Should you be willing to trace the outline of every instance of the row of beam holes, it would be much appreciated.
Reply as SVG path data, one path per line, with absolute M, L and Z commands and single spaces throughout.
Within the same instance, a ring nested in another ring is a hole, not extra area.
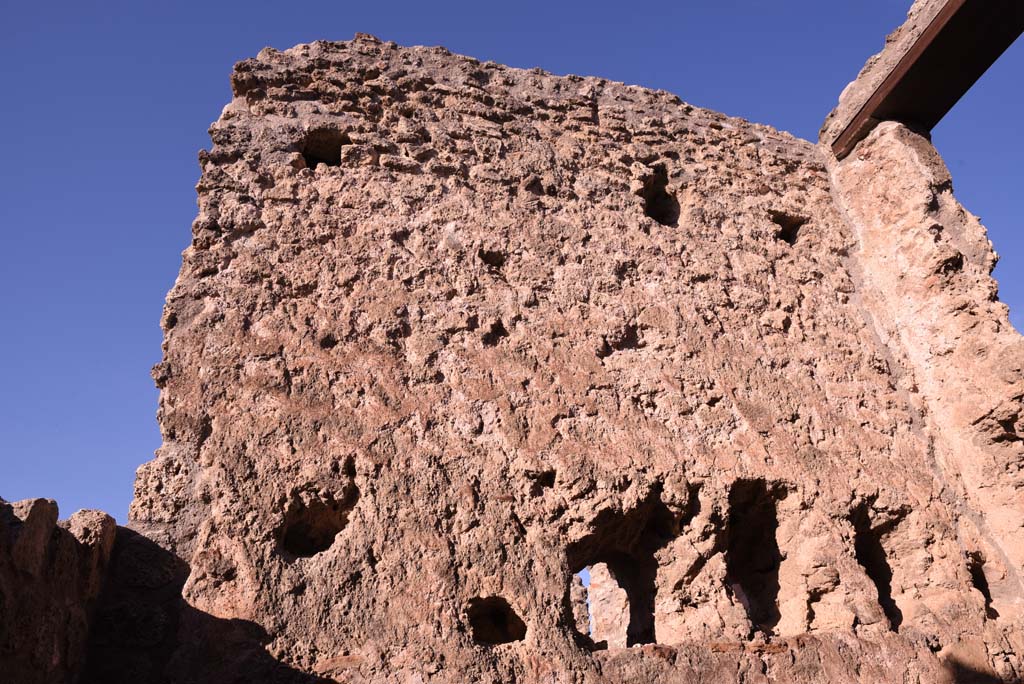
M 624 646 L 656 642 L 654 616 L 657 564 L 653 554 L 674 537 L 698 513 L 698 500 L 695 489 L 691 494 L 692 508 L 679 518 L 671 513 L 656 495 L 631 512 L 607 515 L 595 525 L 599 531 L 570 548 L 570 562 L 576 569 L 574 573 L 587 592 L 588 631 L 591 638 L 598 636 L 590 602 L 590 572 L 601 564 L 600 571 L 615 581 L 626 595 L 629 617 Z M 740 480 L 733 484 L 729 498 L 728 540 L 725 551 L 727 589 L 745 608 L 754 630 L 770 637 L 781 616 L 778 608 L 779 574 L 782 557 L 776 538 L 778 524 L 776 503 L 787 495 L 784 485 L 757 480 Z M 337 501 L 332 495 L 320 493 L 290 500 L 279 535 L 280 546 L 287 560 L 312 557 L 330 548 L 346 523 L 359 494 L 354 487 Z M 898 516 L 878 525 L 871 525 L 870 504 L 864 501 L 849 516 L 855 535 L 855 557 L 877 589 L 878 599 L 893 631 L 898 631 L 903 617 L 891 593 L 892 571 L 882 542 L 901 520 Z M 523 640 L 527 627 L 504 597 L 475 597 L 466 609 L 473 638 L 479 644 L 494 645 Z M 968 556 L 968 567 L 974 586 L 983 594 L 988 618 L 997 618 L 980 553 Z
M 664 226 L 677 227 L 681 212 L 680 204 L 675 195 L 667 192 L 668 180 L 667 167 L 663 164 L 657 164 L 651 168 L 651 173 L 645 177 L 639 195 L 643 202 L 645 215 Z M 769 217 L 777 227 L 774 237 L 792 246 L 796 244 L 801 228 L 808 222 L 808 218 L 784 211 L 769 210 Z
M 663 164 L 658 164 L 651 168 L 651 173 L 645 178 L 639 194 L 643 202 L 644 213 L 661 225 L 677 227 L 681 211 L 679 202 L 675 195 L 667 191 L 668 181 L 667 167 Z M 347 134 L 332 128 L 320 128 L 308 133 L 303 145 L 302 154 L 307 168 L 315 169 L 319 163 L 331 167 L 341 165 L 341 146 L 352 143 Z M 800 228 L 808 222 L 807 218 L 772 209 L 768 215 L 778 227 L 775 237 L 791 245 L 796 243 Z M 485 253 L 481 250 L 479 257 L 494 269 L 501 269 L 505 256 L 498 253 Z M 498 258 L 496 263 L 487 257 Z
M 652 168 L 651 173 L 644 180 L 639 194 L 643 201 L 645 214 L 661 225 L 677 227 L 680 214 L 680 205 L 675 196 L 667 191 L 668 177 L 667 170 L 664 164 L 658 164 Z M 341 147 L 351 142 L 347 135 L 340 131 L 330 128 L 321 128 L 309 132 L 304 141 L 301 152 L 307 168 L 315 169 L 319 163 L 330 167 L 341 166 Z
M 645 215 L 662 225 L 677 227 L 680 214 L 680 205 L 675 196 L 667 191 L 668 179 L 667 169 L 663 163 L 652 167 L 651 174 L 644 179 L 639 195 L 643 201 Z M 311 131 L 306 135 L 301 152 L 307 168 L 314 169 L 320 164 L 332 167 L 341 166 L 341 147 L 351 142 L 346 133 L 330 128 L 322 128 Z
M 657 570 L 653 554 L 691 515 L 673 523 L 666 518 L 659 501 L 655 507 L 649 503 L 618 518 L 599 521 L 599 532 L 570 551 L 570 563 L 574 565 L 574 581 L 582 583 L 587 592 L 588 634 L 598 648 L 607 646 L 597 641 L 596 625 L 591 605 L 591 573 L 597 569 L 606 577 L 610 576 L 625 593 L 629 604 L 629 622 L 625 646 L 655 642 L 653 609 L 655 588 L 653 574 Z M 771 637 L 780 618 L 778 603 L 779 573 L 782 557 L 776 538 L 778 525 L 777 503 L 787 495 L 786 486 L 761 480 L 742 480 L 734 483 L 729 496 L 729 514 L 725 552 L 727 589 L 745 609 L 755 632 Z M 879 602 L 892 630 L 898 631 L 903 617 L 892 596 L 892 571 L 883 542 L 903 518 L 897 516 L 873 526 L 870 514 L 870 502 L 864 502 L 848 517 L 853 527 L 856 559 L 876 588 Z M 973 584 L 985 597 L 988 618 L 997 617 L 983 569 L 984 561 L 980 554 L 971 554 L 968 559 Z M 615 541 L 611 545 L 599 539 L 599 534 Z

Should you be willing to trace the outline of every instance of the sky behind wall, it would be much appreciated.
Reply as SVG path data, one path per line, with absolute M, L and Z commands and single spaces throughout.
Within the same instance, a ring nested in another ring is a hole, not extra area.
M 149 459 L 161 440 L 155 418 L 157 396 L 148 369 L 161 358 L 159 321 L 164 295 L 174 281 L 196 211 L 197 150 L 210 146 L 206 130 L 228 100 L 231 65 L 268 45 L 281 49 L 318 39 L 346 40 L 359 30 L 402 44 L 444 45 L 455 52 L 520 67 L 597 76 L 672 91 L 689 103 L 768 124 L 812 140 L 843 87 L 904 17 L 910 0 L 787 0 L 778 4 L 751 0 L 697 0 L 643 3 L 521 0 L 516 3 L 422 1 L 356 2 L 39 2 L 0 0 L 0 74 L 5 95 L 0 103 L 3 149 L 0 161 L 0 229 L 5 253 L 0 271 L 0 497 L 10 500 L 43 496 L 58 499 L 63 517 L 80 508 L 101 508 L 125 522 L 136 466 Z M 959 200 L 982 218 L 1004 260 L 996 273 L 1016 327 L 1024 326 L 1024 235 L 1018 196 L 1024 188 L 1024 147 L 1017 128 L 1024 112 L 1024 44 L 1018 42 L 933 133 L 952 171 Z

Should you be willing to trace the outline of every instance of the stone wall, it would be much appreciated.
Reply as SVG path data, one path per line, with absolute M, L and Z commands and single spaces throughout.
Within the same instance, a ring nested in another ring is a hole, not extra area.
M 910 682 L 1017 681 L 1022 677 L 1022 539 L 1021 341 L 995 296 L 994 255 L 981 227 L 953 198 L 949 176 L 929 141 L 897 124 L 882 123 L 841 163 L 822 147 L 762 126 L 694 107 L 669 94 L 597 79 L 512 69 L 432 48 L 404 48 L 360 34 L 352 41 L 264 51 L 234 68 L 233 98 L 211 130 L 213 148 L 200 154 L 199 215 L 164 312 L 164 360 L 154 368 L 164 445 L 138 472 L 129 530 L 91 513 L 55 528 L 56 508 L 45 501 L 9 506 L 0 526 L 0 654 L 27 672 L 23 681 L 100 683 L 345 682 Z M 86 623 L 95 602 L 86 665 L 81 668 Z
M 957 543 L 968 559 L 975 587 L 983 596 L 990 620 L 980 627 L 973 642 L 949 648 L 975 650 L 973 657 L 1007 665 L 1001 674 L 1014 675 L 1019 667 L 1002 663 L 1005 651 L 1021 653 L 1021 622 L 1024 594 L 1020 573 L 1024 565 L 1024 448 L 1016 426 L 1024 405 L 1024 340 L 1010 325 L 1006 306 L 997 300 L 997 285 L 990 275 L 996 259 L 979 221 L 954 200 L 949 172 L 928 140 L 897 123 L 882 123 L 848 158 L 835 165 L 832 173 L 838 199 L 858 237 L 855 259 L 860 277 L 859 290 L 879 334 L 912 377 L 923 406 L 923 426 L 935 458 L 936 477 L 943 483 L 943 496 L 958 503 Z
M 768 128 L 693 107 L 670 95 L 595 79 L 510 69 L 430 48 L 403 48 L 362 35 L 349 43 L 313 43 L 240 63 L 233 78 L 235 97 L 211 131 L 215 147 L 204 155 L 194 239 L 164 313 L 165 359 L 156 369 L 165 444 L 139 474 L 131 524 L 188 564 L 183 594 L 188 607 L 216 622 L 253 624 L 271 657 L 293 671 L 340 681 L 603 681 L 607 680 L 782 681 L 941 681 L 964 669 L 1020 669 L 1014 619 L 1001 616 L 1020 594 L 998 577 L 1001 560 L 962 488 L 954 487 L 935 433 L 955 429 L 933 419 L 935 392 L 881 322 L 889 304 L 875 296 L 851 199 L 860 186 L 816 147 Z M 575 572 L 598 567 L 593 636 Z M 176 663 L 193 657 L 179 644 Z

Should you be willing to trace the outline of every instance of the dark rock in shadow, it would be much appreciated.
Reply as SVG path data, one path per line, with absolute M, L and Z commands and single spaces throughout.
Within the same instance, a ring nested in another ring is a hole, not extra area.
M 248 621 L 217 618 L 187 605 L 180 593 L 190 570 L 186 563 L 148 538 L 127 528 L 118 528 L 111 563 L 111 570 L 101 594 L 90 636 L 86 665 L 79 684 L 163 684 L 216 682 L 220 684 L 259 682 L 278 684 L 329 684 L 333 681 L 299 671 L 274 659 L 263 647 L 269 639 L 260 626 Z
M 1023 680 L 1019 678 L 1003 679 L 990 671 L 986 672 L 975 668 L 954 658 L 947 660 L 946 666 L 951 676 L 951 680 L 957 684 L 1022 684 Z
M 11 503 L 0 500 L 0 682 L 16 684 L 45 684 L 71 681 L 83 665 L 90 621 L 98 598 L 115 537 L 115 523 L 111 517 L 98 511 L 79 511 L 66 520 L 58 522 L 58 508 L 54 500 L 32 499 Z

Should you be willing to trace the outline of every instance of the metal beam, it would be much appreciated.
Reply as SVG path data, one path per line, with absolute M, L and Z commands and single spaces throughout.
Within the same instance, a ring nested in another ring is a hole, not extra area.
M 833 153 L 840 159 L 848 155 L 879 121 L 895 120 L 924 131 L 931 130 L 1011 44 L 1024 32 L 1024 0 L 949 0 L 832 144 Z

